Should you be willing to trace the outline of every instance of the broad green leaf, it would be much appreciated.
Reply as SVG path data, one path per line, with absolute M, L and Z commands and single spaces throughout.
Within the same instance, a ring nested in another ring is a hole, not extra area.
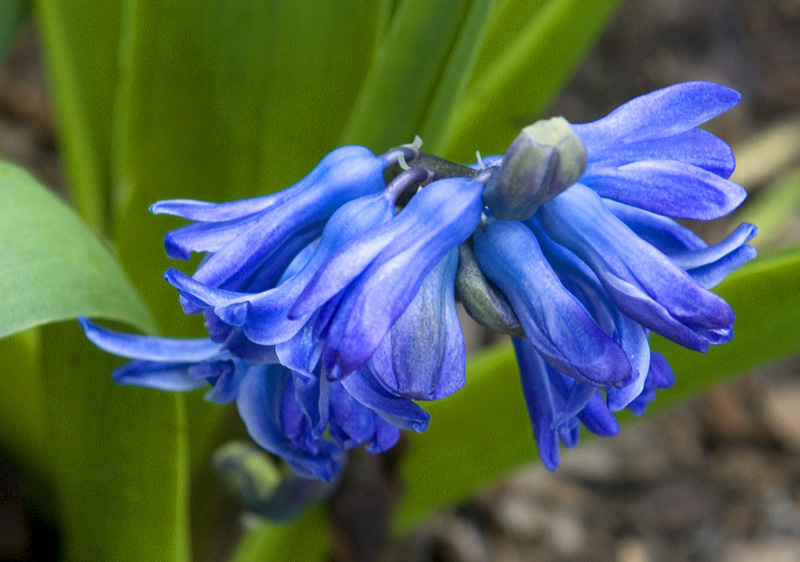
M 434 94 L 425 112 L 425 119 L 419 131 L 425 142 L 425 150 L 433 154 L 441 154 L 448 143 L 452 123 L 458 110 L 474 72 L 477 60 L 486 30 L 489 16 L 495 3 L 493 0 L 473 0 L 469 8 L 465 19 L 451 53 L 446 62 Z
M 0 238 L 3 242 L 0 252 L 0 291 L 4 296 L 4 308 L 0 320 L 0 338 L 35 326 L 83 315 L 120 320 L 144 330 L 152 330 L 154 325 L 146 307 L 112 255 L 78 217 L 27 172 L 8 163 L 0 163 Z
M 188 450 L 182 396 L 140 388 L 115 386 L 109 374 L 112 367 L 120 365 L 120 360 L 94 348 L 75 321 L 42 328 L 43 378 L 46 434 L 56 481 L 61 546 L 65 561 L 131 562 L 154 561 L 189 562 Z
M 451 141 L 447 153 L 465 161 L 472 160 L 476 147 L 485 154 L 503 152 L 522 127 L 536 119 L 555 95 L 601 31 L 620 0 L 548 0 L 535 14 L 500 53 L 493 57 L 493 63 L 482 68 L 469 87 L 464 100 L 456 114 L 456 120 L 448 137 Z M 487 50 L 492 47 L 487 41 Z
M 320 562 L 328 558 L 327 522 L 324 509 L 320 507 L 309 511 L 298 520 L 290 525 L 279 525 L 263 522 L 257 527 L 247 532 L 229 562 L 279 562 L 293 560 L 308 562 Z
M 32 0 L 39 29 L 43 39 L 50 81 L 51 95 L 57 112 L 60 142 L 73 203 L 86 222 L 100 232 L 106 229 L 109 196 L 114 96 L 117 85 L 117 62 L 120 19 L 124 0 Z
M 362 144 L 380 152 L 399 144 L 410 142 L 423 125 L 426 110 L 434 95 L 450 52 L 457 40 L 459 31 L 468 16 L 470 0 L 442 0 L 435 2 L 424 0 L 404 0 L 398 7 L 392 19 L 390 27 L 377 52 L 349 120 L 340 140 L 340 144 Z M 460 77 L 452 75 L 448 80 L 455 81 Z
M 468 363 L 466 387 L 448 399 L 425 405 L 432 417 L 429 429 L 423 434 L 409 436 L 410 444 L 401 469 L 406 485 L 406 492 L 399 507 L 397 528 L 405 529 L 433 509 L 465 499 L 471 493 L 537 457 L 536 448 L 522 395 L 514 354 L 510 345 L 504 344 L 472 356 Z M 672 365 L 677 380 L 675 388 L 661 393 L 648 410 L 648 415 L 675 402 L 687 399 L 746 370 L 800 351 L 800 329 L 797 324 L 800 313 L 800 248 L 789 253 L 760 260 L 729 277 L 717 290 L 732 305 L 737 314 L 736 335 L 732 343 L 713 348 L 707 355 L 695 353 L 654 337 L 654 347 L 664 353 Z
M 2 0 L 0 3 L 0 63 L 4 60 L 7 51 L 11 45 L 15 37 L 19 27 L 27 15 L 29 10 L 27 0 Z

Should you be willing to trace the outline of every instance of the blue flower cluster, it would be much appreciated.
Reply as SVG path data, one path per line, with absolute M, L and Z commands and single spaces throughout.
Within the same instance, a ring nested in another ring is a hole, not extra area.
M 81 318 L 86 334 L 99 348 L 134 360 L 114 373 L 115 382 L 183 392 L 210 385 L 206 399 L 222 404 L 234 401 L 252 438 L 265 449 L 285 459 L 298 475 L 332 480 L 343 465 L 344 451 L 364 445 L 371 454 L 387 450 L 399 440 L 401 430 L 425 431 L 430 417 L 416 402 L 446 398 L 465 385 L 465 347 L 456 308 L 457 299 L 480 324 L 512 336 L 520 369 L 522 387 L 542 460 L 550 470 L 558 466 L 560 442 L 569 447 L 577 443 L 580 423 L 601 436 L 618 433 L 614 412 L 627 408 L 640 415 L 658 390 L 673 385 L 673 374 L 663 357 L 649 350 L 651 330 L 698 352 L 731 340 L 734 315 L 728 303 L 708 290 L 756 254 L 748 243 L 756 228 L 745 223 L 724 240 L 710 246 L 673 218 L 711 220 L 732 212 L 747 195 L 728 179 L 735 165 L 731 150 L 721 139 L 695 127 L 737 104 L 739 94 L 716 84 L 693 81 L 636 98 L 597 122 L 572 126 L 562 120 L 526 128 L 504 156 L 470 168 L 435 158 L 407 145 L 377 157 L 364 147 L 348 146 L 332 151 L 299 183 L 274 195 L 220 204 L 183 200 L 162 201 L 150 207 L 154 213 L 180 216 L 193 222 L 166 235 L 167 255 L 184 260 L 197 251 L 206 255 L 192 276 L 170 268 L 164 276 L 178 291 L 186 314 L 202 314 L 210 337 L 192 341 L 115 333 Z

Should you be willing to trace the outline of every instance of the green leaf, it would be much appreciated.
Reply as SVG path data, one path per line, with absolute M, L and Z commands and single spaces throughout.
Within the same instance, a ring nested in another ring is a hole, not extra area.
M 60 538 L 65 561 L 157 561 L 186 562 L 190 560 L 188 509 L 188 449 L 182 396 L 140 388 L 115 386 L 109 375 L 111 368 L 120 364 L 120 360 L 96 349 L 89 343 L 77 323 L 72 322 L 42 328 L 43 372 L 42 385 L 45 398 L 45 424 L 58 496 Z
M 294 560 L 308 562 L 320 562 L 328 558 L 327 521 L 324 509 L 320 507 L 308 511 L 297 521 L 289 525 L 280 525 L 264 522 L 258 527 L 247 532 L 229 562 L 278 562 L 286 560 Z
M 493 0 L 473 0 L 452 51 L 447 60 L 434 94 L 426 111 L 424 121 L 419 132 L 425 143 L 426 150 L 433 154 L 443 154 L 452 133 L 451 125 L 463 99 L 473 75 L 491 11 L 494 4 Z
M 0 163 L 0 238 L 3 242 L 0 252 L 0 291 L 4 296 L 4 308 L 0 320 L 0 338 L 39 325 L 84 315 L 124 321 L 144 330 L 151 330 L 155 327 L 146 307 L 112 255 L 86 226 L 69 209 L 25 171 L 10 164 Z
M 405 0 L 397 8 L 388 31 L 376 53 L 365 82 L 340 140 L 340 144 L 359 143 L 379 152 L 399 144 L 410 142 L 422 126 L 428 105 L 433 97 L 451 51 L 469 11 L 470 2 L 466 0 L 442 0 L 435 2 L 424 0 Z M 448 82 L 458 81 L 454 67 Z M 467 46 L 462 46 L 460 52 L 468 51 Z
M 3 0 L 0 3 L 0 62 L 2 62 L 16 35 L 18 29 L 28 14 L 29 9 L 27 0 Z
M 536 448 L 522 394 L 513 350 L 509 344 L 503 344 L 472 356 L 468 362 L 466 387 L 446 400 L 425 404 L 432 417 L 429 429 L 424 434 L 409 434 L 409 447 L 401 468 L 406 485 L 406 492 L 399 507 L 396 524 L 398 529 L 404 530 L 435 508 L 461 501 L 482 487 L 537 457 Z M 759 260 L 729 277 L 717 290 L 732 305 L 737 314 L 736 335 L 732 343 L 713 348 L 706 356 L 689 351 L 656 337 L 652 346 L 664 353 L 672 365 L 677 381 L 674 389 L 661 392 L 648 411 L 648 416 L 662 408 L 697 395 L 704 390 L 758 365 L 800 352 L 800 330 L 796 327 L 800 314 L 800 247 L 789 253 Z
M 787 236 L 793 236 L 791 228 L 786 228 L 795 222 L 800 211 L 800 168 L 786 174 L 764 191 L 758 194 L 757 198 L 744 207 L 736 216 L 737 220 L 758 225 L 758 236 L 753 240 L 752 244 L 759 249 L 773 247 L 783 242 L 783 238 Z
M 452 139 L 447 152 L 462 160 L 472 160 L 476 147 L 485 153 L 502 153 L 521 128 L 536 119 L 550 102 L 604 27 L 620 0 L 549 0 L 536 13 L 499 54 L 492 56 L 493 61 L 473 80 L 459 109 L 448 138 Z M 513 2 L 508 1 L 509 14 L 513 14 Z M 487 40 L 487 49 L 491 49 L 491 43 Z
M 60 141 L 73 204 L 85 221 L 98 231 L 106 230 L 109 195 L 114 97 L 117 86 L 119 27 L 124 0 L 34 0 L 35 15 L 43 41 L 53 100 L 58 118 Z

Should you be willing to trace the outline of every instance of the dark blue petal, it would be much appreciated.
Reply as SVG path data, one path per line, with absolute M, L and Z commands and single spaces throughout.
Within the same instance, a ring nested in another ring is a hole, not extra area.
M 230 361 L 216 362 L 207 365 L 214 367 L 208 370 L 196 367 L 190 371 L 193 376 L 200 376 L 206 380 L 214 378 L 212 389 L 207 392 L 204 397 L 206 401 L 219 404 L 226 404 L 236 401 L 241 383 L 247 370 L 247 366 L 241 363 L 236 365 Z
M 542 207 L 538 217 L 547 234 L 558 243 L 568 248 L 590 266 L 611 298 L 621 311 L 643 325 L 691 349 L 706 351 L 710 342 L 703 332 L 728 328 L 735 319 L 732 309 L 725 301 L 697 284 L 686 272 L 674 265 L 669 258 L 642 240 L 604 207 L 600 198 L 591 190 L 581 185 L 577 184 Z
M 285 395 L 293 396 L 294 389 L 291 383 L 291 375 L 286 369 L 276 366 L 249 368 L 242 383 L 237 400 L 237 407 L 250 435 L 256 443 L 268 451 L 285 459 L 298 475 L 309 477 L 317 477 L 330 482 L 342 467 L 342 453 L 338 445 L 321 439 L 317 452 L 301 448 L 289 438 L 283 424 Z
M 371 440 L 366 445 L 367 452 L 371 454 L 378 454 L 386 451 L 390 449 L 399 441 L 401 434 L 401 430 L 380 417 L 376 417 L 375 424 L 375 433 Z
M 616 436 L 620 430 L 619 424 L 611 411 L 602 398 L 599 393 L 595 393 L 584 409 L 578 414 L 578 418 L 583 425 L 590 431 L 598 436 L 607 437 Z
M 447 397 L 463 387 L 465 380 L 465 350 L 463 336 L 457 313 L 454 295 L 454 285 L 459 251 L 455 248 L 428 273 L 415 297 L 392 327 L 368 362 L 369 369 L 387 390 L 394 394 L 417 400 L 435 400 Z
M 601 196 L 667 216 L 676 218 L 702 220 L 711 220 L 727 215 L 741 204 L 748 194 L 742 187 L 709 171 L 684 163 L 665 160 L 643 160 L 618 167 L 610 166 L 605 167 L 595 166 L 581 178 L 581 183 L 593 189 Z
M 173 363 L 142 361 L 133 361 L 122 367 L 115 369 L 112 373 L 112 377 L 115 383 L 121 385 L 132 385 L 168 391 L 176 391 L 181 392 L 194 390 L 206 386 L 206 381 L 195 377 L 189 374 L 189 369 L 194 365 L 190 363 Z
M 431 416 L 418 405 L 409 399 L 390 394 L 381 386 L 365 368 L 360 368 L 341 380 L 341 384 L 358 402 L 373 410 L 383 418 L 399 428 L 421 432 L 426 430 Z
M 648 404 L 655 399 L 657 390 L 667 389 L 672 387 L 675 381 L 673 372 L 665 358 L 659 353 L 653 352 L 651 356 L 651 362 L 645 386 L 639 397 L 627 407 L 636 415 L 640 416 L 644 415 Z
M 605 387 L 621 384 L 631 376 L 631 367 L 624 350 L 600 329 L 577 298 L 566 290 L 545 258 L 533 233 L 522 223 L 510 221 L 489 221 L 487 225 L 474 234 L 475 256 L 484 273 L 504 292 L 523 326 L 527 337 L 539 353 L 558 370 L 586 384 Z
M 165 338 L 122 333 L 98 326 L 86 318 L 80 316 L 78 320 L 83 328 L 88 339 L 98 347 L 112 354 L 127 358 L 158 362 L 186 363 L 203 361 L 218 355 L 222 350 L 222 346 L 213 342 L 206 338 L 198 339 L 183 339 Z
M 365 363 L 377 348 L 383 338 L 417 293 L 427 273 L 451 250 L 466 239 L 476 228 L 480 219 L 482 184 L 461 177 L 434 182 L 417 194 L 391 224 L 406 215 L 412 215 L 410 221 L 417 223 L 412 236 L 407 236 L 390 246 L 375 259 L 346 293 L 331 323 L 322 365 L 328 370 L 337 363 L 344 373 L 352 371 Z
M 624 104 L 600 120 L 587 124 L 573 125 L 573 129 L 585 144 L 590 158 L 594 155 L 604 154 L 604 150 L 608 148 L 613 150 L 617 145 L 673 136 L 693 128 L 728 110 L 737 104 L 741 98 L 737 92 L 724 86 L 708 82 L 687 82 L 664 88 L 636 98 Z
M 340 383 L 333 383 L 331 387 L 331 417 L 329 430 L 332 437 L 345 449 L 354 449 L 372 440 L 376 432 L 376 423 L 377 417 L 373 411 L 356 401 L 344 388 Z

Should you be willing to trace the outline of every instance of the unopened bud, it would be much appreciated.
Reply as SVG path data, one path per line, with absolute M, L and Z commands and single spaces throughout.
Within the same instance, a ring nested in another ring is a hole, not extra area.
M 527 220 L 543 204 L 558 195 L 579 180 L 586 167 L 587 157 L 585 147 L 568 122 L 559 116 L 548 120 L 539 121 L 523 129 L 506 152 L 500 169 L 494 173 L 487 183 L 483 196 L 484 203 L 495 217 L 502 220 Z
M 518 337 L 526 337 L 518 319 L 505 297 L 482 273 L 474 255 L 471 239 L 459 245 L 459 260 L 455 283 L 456 291 L 459 296 L 466 311 L 477 323 L 494 332 L 512 335 Z

